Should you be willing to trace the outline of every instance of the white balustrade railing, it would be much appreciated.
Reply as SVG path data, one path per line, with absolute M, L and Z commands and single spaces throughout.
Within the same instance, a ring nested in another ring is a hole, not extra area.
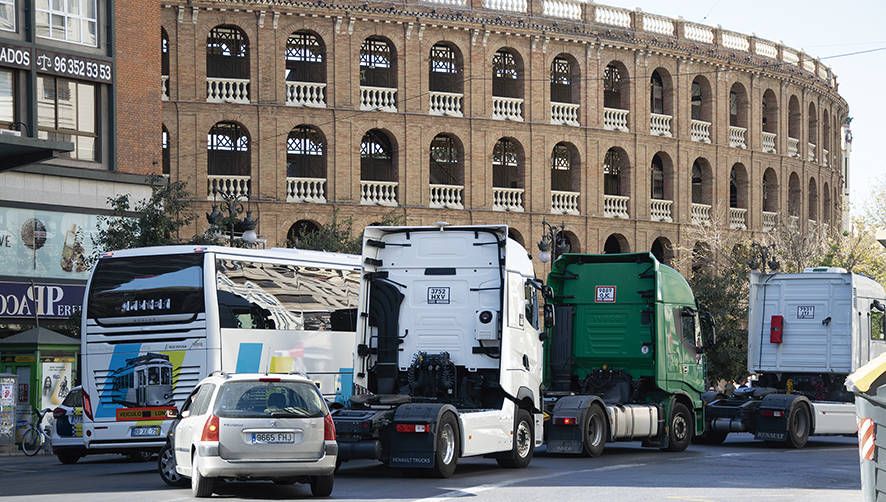
M 582 11 L 581 4 L 584 3 L 576 0 L 543 0 L 542 5 L 543 15 L 553 17 L 569 19 L 578 21 L 582 19 Z
M 762 137 L 762 151 L 770 153 L 776 153 L 776 145 L 777 135 L 774 133 L 765 132 L 765 131 L 761 133 Z
M 387 112 L 397 112 L 397 102 L 396 100 L 397 88 L 389 88 L 364 86 L 360 85 L 360 109 L 366 111 L 377 110 Z
M 727 48 L 744 51 L 747 52 L 750 47 L 750 42 L 746 36 L 728 32 L 722 32 L 722 45 Z
M 207 77 L 207 102 L 249 103 L 249 79 L 217 78 L 211 77 Z
M 629 110 L 616 109 L 610 108 L 604 108 L 603 117 L 603 121 L 604 129 L 609 130 L 615 130 L 625 132 L 629 132 L 628 124 L 629 114 Z
M 209 200 L 219 199 L 223 197 L 245 198 L 249 198 L 251 180 L 251 176 L 225 175 L 209 175 L 208 178 L 207 196 Z
M 603 195 L 603 211 L 604 217 L 613 218 L 618 218 L 629 219 L 629 212 L 628 208 L 630 197 L 626 196 L 608 195 Z
M 808 149 L 808 153 L 807 160 L 811 162 L 815 161 L 816 157 L 816 145 L 813 143 L 808 143 L 807 145 Z
M 803 62 L 803 69 L 804 69 L 809 72 L 814 74 L 815 72 L 815 62 L 809 59 L 804 59 Z
M 817 227 L 817 223 L 816 221 L 812 219 L 808 219 L 807 222 L 807 233 L 810 234 L 815 234 L 818 229 Z
M 644 13 L 642 19 L 642 30 L 644 31 L 661 34 L 663 35 L 674 36 L 675 32 L 675 25 L 672 19 L 661 16 L 653 15 Z
M 429 91 L 429 114 L 434 115 L 443 115 L 459 117 L 463 116 L 463 93 L 455 93 L 435 91 Z
M 427 3 L 445 5 L 463 6 L 466 5 L 466 0 L 420 0 Z
M 782 51 L 782 59 L 783 61 L 796 66 L 799 62 L 799 55 L 795 52 L 784 48 Z
M 165 101 L 169 99 L 169 75 L 161 75 L 161 100 Z
M 551 190 L 551 212 L 556 213 L 578 215 L 580 214 L 579 203 L 580 192 L 564 191 L 559 191 Z
M 747 229 L 747 209 L 730 207 L 729 210 L 729 223 L 730 229 L 740 229 L 744 230 Z
M 488 9 L 515 12 L 527 12 L 527 0 L 483 0 L 483 7 Z
M 672 137 L 671 127 L 672 117 L 671 115 L 667 115 L 654 113 L 650 113 L 650 134 L 659 136 Z
M 524 195 L 524 189 L 514 188 L 507 188 L 493 187 L 493 211 L 501 211 L 524 212 L 524 207 L 523 199 Z
M 746 139 L 747 129 L 742 127 L 733 126 L 729 126 L 729 145 L 732 147 L 746 149 L 747 147 Z
M 326 91 L 327 84 L 323 83 L 299 82 L 293 82 L 287 81 L 285 84 L 285 103 L 288 105 L 302 106 L 318 108 L 325 108 L 327 104 Z
M 690 125 L 690 134 L 692 141 L 711 143 L 711 123 L 704 121 L 692 119 Z
M 496 120 L 510 120 L 522 122 L 523 120 L 523 106 L 524 100 L 521 98 L 514 98 L 493 96 L 492 99 L 493 110 L 492 114 L 492 118 Z
M 777 212 L 762 211 L 762 223 L 763 231 L 771 231 L 775 229 L 777 225 Z
M 711 216 L 712 205 L 696 203 L 692 203 L 690 207 L 690 213 L 691 221 L 693 224 L 706 226 L 711 225 L 712 221 Z
M 463 200 L 463 195 L 464 187 L 459 185 L 430 184 L 430 196 L 429 207 L 433 208 L 464 209 Z
M 791 157 L 799 157 L 799 139 L 788 137 L 787 140 L 787 145 L 788 155 Z
M 595 22 L 602 24 L 610 25 L 625 28 L 630 28 L 631 24 L 631 15 L 629 10 L 600 5 L 595 5 Z
M 788 224 L 790 228 L 795 229 L 795 230 L 799 228 L 799 217 L 794 215 L 789 215 L 788 220 Z
M 829 167 L 829 150 L 823 148 L 822 151 L 822 162 L 825 167 Z
M 321 178 L 286 177 L 286 186 L 287 202 L 327 203 L 325 192 L 326 178 Z
M 374 181 L 370 181 L 360 180 L 361 190 L 361 194 L 360 205 L 398 206 L 397 193 L 398 187 L 398 182 Z
M 710 44 L 714 43 L 714 34 L 713 29 L 707 26 L 700 25 L 689 23 L 684 24 L 684 34 L 687 39 Z
M 673 202 L 669 200 L 651 199 L 650 202 L 650 216 L 652 221 L 658 221 L 671 222 L 673 221 L 672 214 L 672 208 Z
M 776 59 L 778 54 L 777 48 L 774 44 L 760 40 L 757 40 L 755 44 L 755 50 L 756 54 L 774 59 Z
M 579 126 L 579 111 L 580 105 L 578 104 L 552 102 L 550 103 L 551 111 L 551 124 L 564 125 Z

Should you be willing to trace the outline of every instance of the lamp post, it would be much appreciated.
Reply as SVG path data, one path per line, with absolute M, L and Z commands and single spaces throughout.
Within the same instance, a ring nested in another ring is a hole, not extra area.
M 776 244 L 762 245 L 754 241 L 750 246 L 752 254 L 749 263 L 750 268 L 766 274 L 767 266 L 770 272 L 775 272 L 781 267 L 775 256 Z
M 568 243 L 564 235 L 565 229 L 565 222 L 558 225 L 551 225 L 544 218 L 542 222 L 543 228 L 543 233 L 542 238 L 537 244 L 540 252 L 538 256 L 541 263 L 547 263 L 556 260 L 558 256 L 568 251 Z
M 244 207 L 238 196 L 227 194 L 221 194 L 221 199 L 220 203 L 214 203 L 211 212 L 206 214 L 207 220 L 211 226 L 222 229 L 228 230 L 229 236 L 229 243 L 233 246 L 235 229 L 242 231 L 241 239 L 251 245 L 255 243 L 258 237 L 255 231 L 258 222 L 252 217 L 252 212 L 248 207 Z M 239 216 L 245 212 L 245 217 L 241 220 Z

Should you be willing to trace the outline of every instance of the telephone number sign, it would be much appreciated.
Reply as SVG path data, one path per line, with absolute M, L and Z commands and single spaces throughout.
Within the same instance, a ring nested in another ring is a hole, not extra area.
M 4 66 L 35 70 L 44 73 L 84 80 L 88 80 L 103 83 L 113 83 L 113 68 L 111 62 L 75 55 L 67 54 L 36 48 L 26 47 L 0 43 L 0 66 Z

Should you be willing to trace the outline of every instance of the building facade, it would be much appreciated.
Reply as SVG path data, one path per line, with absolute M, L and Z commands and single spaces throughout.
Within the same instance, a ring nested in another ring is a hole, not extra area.
M 515 238 L 531 249 L 543 235 L 542 220 L 565 224 L 568 250 L 585 252 L 652 251 L 667 261 L 676 249 L 692 248 L 686 229 L 718 220 L 736 232 L 767 232 L 784 220 L 804 231 L 840 225 L 843 153 L 840 130 L 849 111 L 829 68 L 799 51 L 756 37 L 660 16 L 571 0 L 450 0 L 297 4 L 284 1 L 190 1 L 167 1 L 161 13 L 163 172 L 188 184 L 206 209 L 224 196 L 239 197 L 258 218 L 259 231 L 271 245 L 285 245 L 289 237 L 328 221 L 335 210 L 361 228 L 393 212 L 410 224 L 430 224 L 442 220 L 454 224 L 508 223 Z

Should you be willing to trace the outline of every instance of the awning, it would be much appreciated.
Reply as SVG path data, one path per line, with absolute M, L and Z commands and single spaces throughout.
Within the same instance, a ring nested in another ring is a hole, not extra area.
M 73 143 L 69 142 L 56 141 L 6 134 L 0 134 L 0 172 L 17 167 L 42 161 L 53 158 L 59 153 L 73 151 L 74 147 Z

